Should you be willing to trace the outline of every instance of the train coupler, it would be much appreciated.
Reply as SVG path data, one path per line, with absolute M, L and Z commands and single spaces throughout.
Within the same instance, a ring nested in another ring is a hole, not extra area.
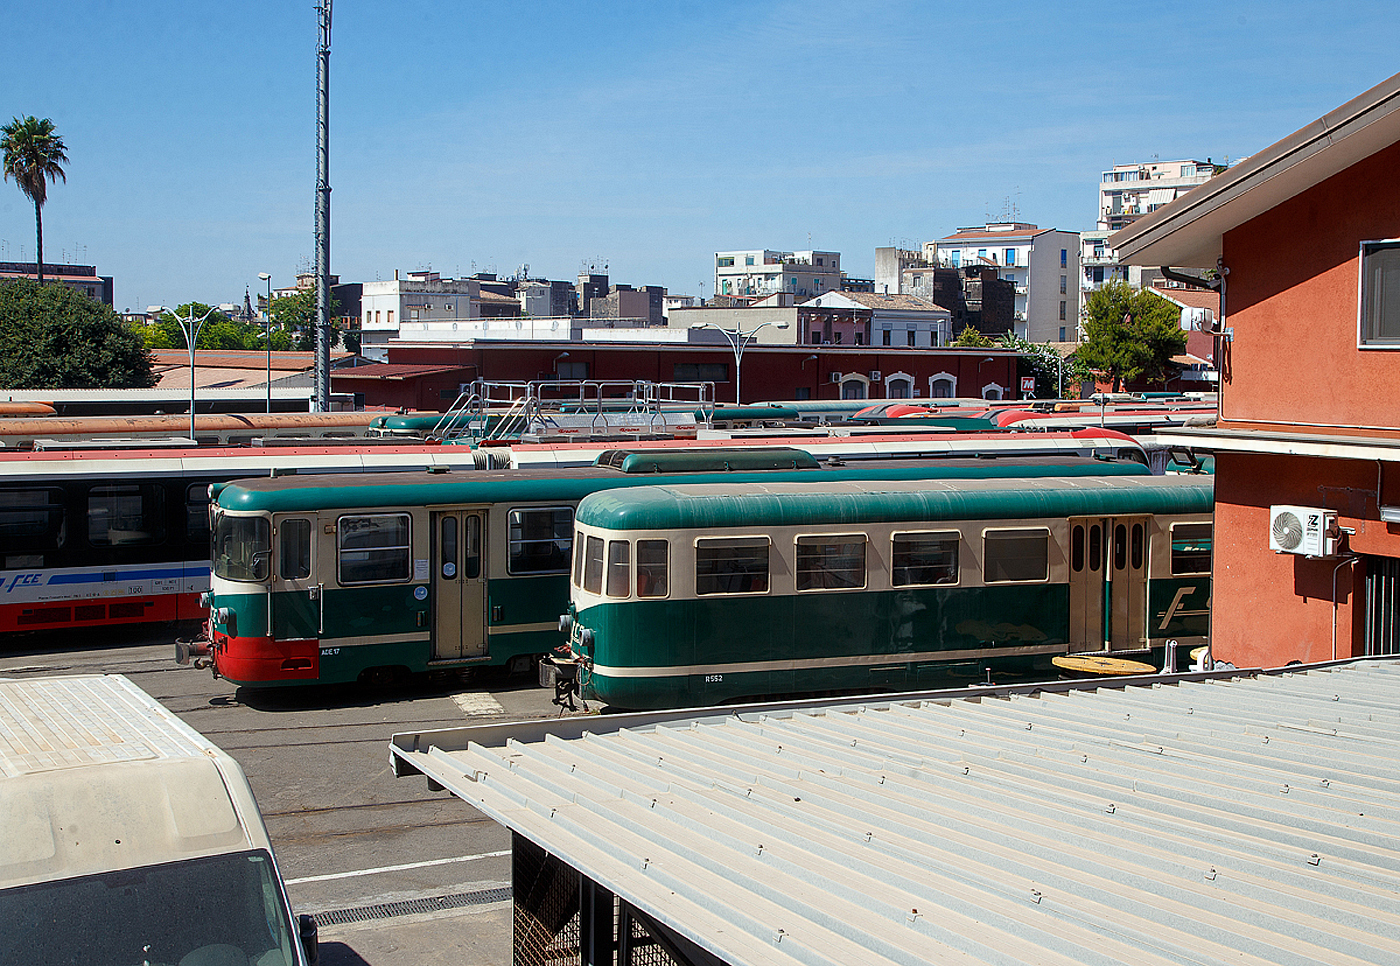
M 558 660 L 552 657 L 546 657 L 538 664 L 538 679 L 541 687 L 554 689 L 555 693 L 553 704 L 569 710 L 578 710 L 573 700 L 578 691 L 578 663 L 568 660 Z
M 213 666 L 212 645 L 208 639 L 197 638 L 195 639 L 183 639 L 175 641 L 175 657 L 176 663 L 183 666 L 189 665 L 202 670 Z

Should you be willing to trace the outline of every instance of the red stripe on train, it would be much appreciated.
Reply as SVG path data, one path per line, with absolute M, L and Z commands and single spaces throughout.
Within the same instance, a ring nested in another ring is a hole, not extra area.
M 215 667 L 219 675 L 236 684 L 272 683 L 286 681 L 313 681 L 319 678 L 319 641 L 315 639 L 286 641 L 263 637 L 232 637 L 216 632 L 214 641 L 213 656 Z
M 207 609 L 200 605 L 200 594 L 196 593 L 110 597 L 8 604 L 0 604 L 0 633 L 9 632 L 104 626 L 153 622 L 196 621 L 207 617 Z

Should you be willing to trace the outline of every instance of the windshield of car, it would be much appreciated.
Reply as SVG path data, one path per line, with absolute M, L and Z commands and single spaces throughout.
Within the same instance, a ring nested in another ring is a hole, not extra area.
M 0 966 L 44 964 L 82 964 L 86 966 L 294 966 L 293 934 L 271 856 L 259 850 L 201 858 L 16 887 L 0 892 Z

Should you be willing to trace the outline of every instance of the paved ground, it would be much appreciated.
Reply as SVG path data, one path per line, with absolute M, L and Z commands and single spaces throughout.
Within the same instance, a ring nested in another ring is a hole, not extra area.
M 528 680 L 444 678 L 386 690 L 352 687 L 253 693 L 174 662 L 172 642 L 178 631 L 164 627 L 139 631 L 104 632 L 82 642 L 70 636 L 32 636 L 0 643 L 0 675 L 13 677 L 100 672 L 123 673 L 240 761 L 259 800 L 295 910 L 329 921 L 320 930 L 324 966 L 415 966 L 419 964 L 509 964 L 511 956 L 509 833 L 446 792 L 430 792 L 422 778 L 393 778 L 387 744 L 392 733 L 557 715 L 549 693 Z M 439 897 L 447 897 L 445 910 L 401 913 Z

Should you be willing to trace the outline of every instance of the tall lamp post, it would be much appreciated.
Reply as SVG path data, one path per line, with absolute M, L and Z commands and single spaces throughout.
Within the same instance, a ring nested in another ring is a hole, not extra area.
M 271 343 L 270 339 L 271 283 L 271 274 L 260 271 L 258 278 L 267 284 L 267 297 L 264 316 L 266 349 L 267 355 L 267 377 L 266 381 L 267 403 L 267 413 L 271 414 Z
M 740 384 L 742 357 L 745 349 L 754 339 L 760 330 L 769 326 L 780 329 L 789 328 L 789 323 L 785 321 L 777 322 L 767 321 L 761 323 L 748 332 L 744 332 L 741 325 L 737 325 L 735 330 L 730 330 L 708 322 L 695 323 L 690 326 L 691 329 L 714 329 L 722 334 L 733 350 L 735 361 L 735 405 L 741 405 Z
M 196 320 L 192 302 L 189 318 L 181 318 L 175 310 L 164 306 L 153 306 L 147 309 L 149 313 L 159 315 L 167 312 L 174 317 L 187 341 L 190 371 L 190 439 L 196 442 L 195 425 L 195 387 L 196 383 L 195 348 L 199 331 L 203 324 L 219 307 L 212 307 Z

